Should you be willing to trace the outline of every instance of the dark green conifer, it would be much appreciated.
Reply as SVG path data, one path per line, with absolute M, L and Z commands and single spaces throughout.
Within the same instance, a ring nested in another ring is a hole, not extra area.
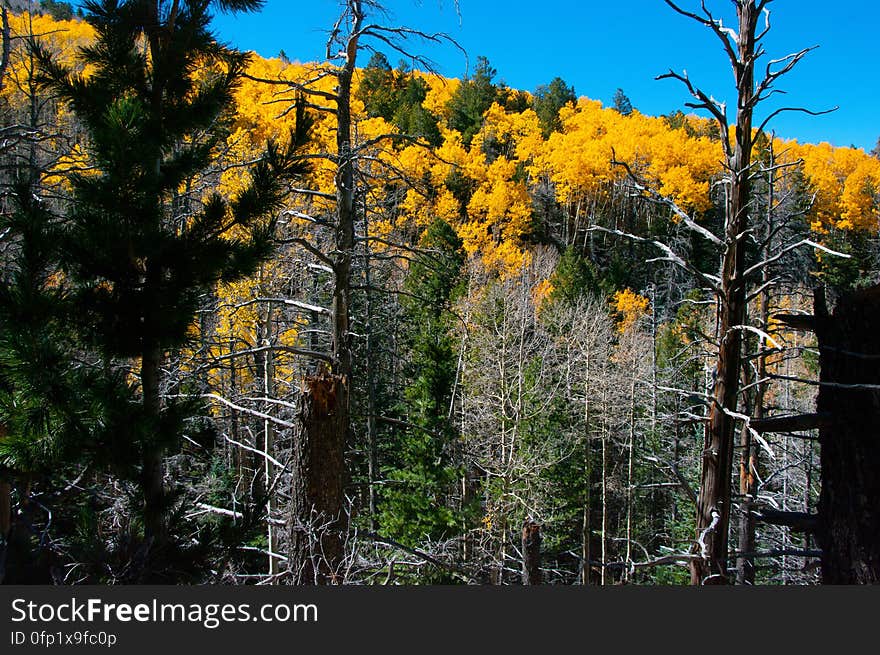
M 88 21 L 98 33 L 94 44 L 81 50 L 78 62 L 91 70 L 87 77 L 71 71 L 38 49 L 43 84 L 68 102 L 87 134 L 92 171 L 70 175 L 73 199 L 67 220 L 59 234 L 60 265 L 70 284 L 70 302 L 75 305 L 82 342 L 102 357 L 108 369 L 127 361 L 141 380 L 136 389 L 141 409 L 133 414 L 128 436 L 130 450 L 138 456 L 145 542 L 159 548 L 168 542 L 168 497 L 165 486 L 163 456 L 181 434 L 183 422 L 195 409 L 163 394 L 163 368 L 169 352 L 184 345 L 202 296 L 217 283 L 233 281 L 251 273 L 271 254 L 276 215 L 285 194 L 285 180 L 301 171 L 295 152 L 305 138 L 306 121 L 301 120 L 287 147 L 269 144 L 264 155 L 249 171 L 249 182 L 235 198 L 183 196 L 180 192 L 216 162 L 234 104 L 234 94 L 249 57 L 218 42 L 210 31 L 211 3 L 224 11 L 253 11 L 263 4 L 261 0 L 173 0 L 91 0 L 84 3 Z
M 449 127 L 462 133 L 462 142 L 469 147 L 472 139 L 481 129 L 485 112 L 491 107 L 498 97 L 498 88 L 493 81 L 496 71 L 490 64 L 487 58 L 482 56 L 478 58 L 473 76 L 465 79 L 448 103 L 449 117 Z
M 561 78 L 556 77 L 547 85 L 539 86 L 535 91 L 533 103 L 533 108 L 538 116 L 541 124 L 543 136 L 547 139 L 552 132 L 561 130 L 562 126 L 559 116 L 559 110 L 569 103 L 574 103 L 577 99 L 574 88 L 569 86 Z
M 425 253 L 413 264 L 405 284 L 406 295 L 402 299 L 408 327 L 406 334 L 410 355 L 402 414 L 412 426 L 399 436 L 393 454 L 394 462 L 387 476 L 392 482 L 385 490 L 381 515 L 382 530 L 387 535 L 410 545 L 422 544 L 426 538 L 436 540 L 452 536 L 460 522 L 457 512 L 448 501 L 458 476 L 454 464 L 454 448 L 458 433 L 449 415 L 457 364 L 451 303 L 461 291 L 461 270 L 465 260 L 461 242 L 451 226 L 439 218 L 426 231 L 421 243 Z

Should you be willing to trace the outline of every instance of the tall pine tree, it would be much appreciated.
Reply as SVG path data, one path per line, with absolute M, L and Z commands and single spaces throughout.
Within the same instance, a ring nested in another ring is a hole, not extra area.
M 84 343 L 102 355 L 109 369 L 130 364 L 139 377 L 139 411 L 133 411 L 128 435 L 131 449 L 139 459 L 139 483 L 142 495 L 144 540 L 148 548 L 161 549 L 168 541 L 168 501 L 162 457 L 181 434 L 183 422 L 196 408 L 164 396 L 162 370 L 170 351 L 183 346 L 203 294 L 219 282 L 230 282 L 252 273 L 271 253 L 276 213 L 285 195 L 285 180 L 302 172 L 295 152 L 305 139 L 306 121 L 300 120 L 287 148 L 269 144 L 263 157 L 250 170 L 249 184 L 231 201 L 214 192 L 206 197 L 181 198 L 181 191 L 216 161 L 234 103 L 234 95 L 249 56 L 218 43 L 210 31 L 209 0 L 90 0 L 83 5 L 98 37 L 92 46 L 82 49 L 78 57 L 90 75 L 77 74 L 38 50 L 44 84 L 68 102 L 85 129 L 92 170 L 70 175 L 73 199 L 67 221 L 60 235 L 61 267 L 69 280 Z M 218 0 L 215 4 L 223 11 L 254 11 L 262 5 L 262 0 Z
M 452 536 L 462 522 L 449 501 L 458 478 L 454 450 L 458 434 L 450 410 L 457 369 L 456 343 L 453 336 L 454 318 L 452 303 L 462 291 L 461 273 L 465 258 L 461 242 L 451 226 L 441 219 L 436 219 L 423 236 L 420 245 L 425 251 L 413 263 L 404 285 L 405 295 L 401 300 L 407 320 L 405 335 L 410 357 L 401 415 L 407 417 L 410 426 L 394 445 L 394 462 L 386 473 L 391 484 L 384 489 L 381 517 L 382 532 L 409 545 L 418 545 L 428 539 L 437 541 Z

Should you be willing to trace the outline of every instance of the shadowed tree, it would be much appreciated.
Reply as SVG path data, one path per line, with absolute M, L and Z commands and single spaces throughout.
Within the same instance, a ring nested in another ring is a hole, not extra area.
M 169 352 L 185 343 L 202 295 L 219 282 L 228 282 L 252 273 L 271 252 L 275 215 L 285 195 L 285 181 L 302 170 L 294 154 L 306 135 L 299 129 L 286 147 L 270 144 L 263 157 L 249 169 L 249 181 L 232 201 L 216 193 L 183 199 L 179 191 L 211 165 L 225 136 L 225 127 L 248 56 L 218 43 L 210 31 L 211 3 L 224 11 L 254 11 L 263 5 L 262 0 L 126 0 L 90 0 L 83 5 L 97 36 L 94 44 L 81 50 L 77 58 L 93 72 L 87 77 L 67 69 L 38 48 L 43 84 L 67 101 L 86 131 L 92 171 L 69 175 L 73 199 L 60 239 L 61 266 L 71 286 L 71 299 L 79 309 L 81 339 L 104 358 L 108 368 L 130 362 L 139 379 L 140 410 L 133 411 L 129 439 L 140 462 L 139 482 L 142 494 L 144 537 L 147 548 L 161 549 L 168 541 L 168 502 L 163 457 L 182 432 L 184 421 L 196 407 L 163 396 L 163 368 Z
M 773 0 L 734 0 L 738 30 L 725 26 L 722 20 L 715 17 L 703 1 L 699 13 L 684 10 L 671 0 L 664 0 L 673 10 L 710 29 L 720 41 L 734 74 L 736 97 L 735 121 L 731 125 L 726 106 L 692 83 L 686 73 L 669 72 L 657 78 L 679 80 L 694 99 L 685 106 L 707 112 L 713 117 L 724 156 L 724 193 L 723 220 L 717 230 L 700 224 L 671 199 L 663 197 L 640 179 L 625 162 L 613 162 L 626 168 L 633 187 L 649 200 L 667 206 L 675 216 L 680 228 L 686 230 L 718 256 L 718 270 L 709 271 L 675 247 L 662 241 L 595 226 L 590 229 L 621 235 L 638 242 L 650 244 L 663 253 L 656 261 L 666 261 L 690 273 L 713 298 L 717 308 L 717 334 L 713 341 L 714 370 L 706 398 L 707 405 L 694 553 L 691 563 L 692 584 L 728 583 L 728 554 L 731 507 L 731 487 L 735 437 L 738 420 L 748 424 L 750 418 L 739 412 L 741 370 L 743 363 L 743 333 L 765 333 L 746 323 L 749 285 L 759 279 L 764 269 L 790 252 L 803 247 L 813 247 L 834 255 L 840 255 L 806 238 L 778 244 L 776 251 L 753 263 L 747 256 L 755 228 L 752 213 L 753 150 L 757 139 L 773 118 L 786 111 L 800 111 L 814 115 L 821 113 L 788 106 L 773 110 L 756 126 L 755 110 L 762 102 L 778 92 L 774 85 L 808 54 L 811 47 L 768 63 L 761 78 L 756 76 L 756 64 L 766 54 L 762 43 L 770 29 L 768 6 Z
M 329 353 L 320 356 L 322 369 L 307 378 L 301 401 L 300 420 L 294 439 L 293 488 L 290 521 L 290 568 L 295 584 L 323 584 L 343 582 L 344 546 L 349 525 L 344 485 L 350 475 L 345 448 L 351 445 L 352 429 L 351 391 L 354 385 L 353 290 L 360 273 L 355 266 L 358 246 L 374 240 L 367 226 L 365 199 L 370 195 L 365 160 L 375 160 L 376 144 L 399 139 L 400 135 L 392 134 L 364 141 L 358 136 L 352 107 L 359 53 L 378 42 L 430 71 L 430 62 L 411 51 L 409 44 L 414 41 L 453 42 L 445 33 L 432 34 L 405 27 L 391 27 L 369 21 L 374 15 L 383 13 L 382 4 L 373 0 L 341 0 L 342 9 L 326 44 L 327 65 L 318 67 L 311 82 L 263 79 L 267 83 L 285 86 L 295 94 L 309 97 L 311 107 L 332 117 L 335 147 L 321 155 L 329 161 L 333 170 L 333 190 L 307 192 L 333 205 L 322 217 L 307 216 L 321 234 L 322 248 L 301 237 L 289 240 L 307 250 L 330 274 L 330 308 L 323 313 L 328 317 Z M 365 97 L 372 102 L 384 96 L 383 86 L 389 82 L 387 61 L 374 57 L 369 90 L 383 93 Z M 419 103 L 424 89 L 417 81 L 401 88 L 404 101 L 411 91 Z M 331 90 L 320 88 L 316 82 L 329 77 L 336 82 Z M 386 103 L 377 101 L 373 109 L 378 114 Z

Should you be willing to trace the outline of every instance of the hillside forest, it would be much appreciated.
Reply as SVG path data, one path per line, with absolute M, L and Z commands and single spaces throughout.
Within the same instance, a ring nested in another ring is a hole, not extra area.
M 680 13 L 682 30 L 714 32 L 737 85 L 731 90 L 703 89 L 683 71 L 662 75 L 691 101 L 661 116 L 644 115 L 620 89 L 610 107 L 584 96 L 557 76 L 531 92 L 508 87 L 486 57 L 476 57 L 460 80 L 436 75 L 419 48 L 452 40 L 423 26 L 395 26 L 375 0 L 343 0 L 328 33 L 327 61 L 308 63 L 241 52 L 216 40 L 213 13 L 260 11 L 260 0 L 87 0 L 78 11 L 64 2 L 3 2 L 0 99 L 0 580 L 9 584 L 319 584 L 794 585 L 880 582 L 880 422 L 878 418 L 880 153 L 777 136 L 765 104 L 795 66 L 809 66 L 809 49 L 789 55 L 763 51 L 772 0 L 734 0 L 735 31 L 714 18 L 712 2 L 657 2 L 655 10 Z

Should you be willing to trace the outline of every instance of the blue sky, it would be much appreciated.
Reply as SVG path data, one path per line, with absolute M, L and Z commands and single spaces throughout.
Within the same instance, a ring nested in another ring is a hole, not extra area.
M 673 12 L 662 0 L 561 0 L 488 2 L 460 0 L 460 18 L 452 0 L 387 0 L 387 24 L 448 33 L 466 49 L 471 67 L 479 54 L 487 57 L 498 72 L 497 79 L 529 91 L 559 75 L 579 94 L 608 103 L 620 86 L 642 113 L 655 115 L 681 109 L 689 98 L 683 87 L 672 80 L 654 81 L 655 77 L 671 68 L 680 71 L 686 69 L 692 80 L 716 98 L 733 104 L 732 76 L 718 40 L 703 27 Z M 841 108 L 830 116 L 810 117 L 800 113 L 783 115 L 772 123 L 778 135 L 810 142 L 828 141 L 835 145 L 872 148 L 880 135 L 880 90 L 875 69 L 878 64 L 877 31 L 880 5 L 867 0 L 850 0 L 835 6 L 825 0 L 776 0 L 770 4 L 773 28 L 765 43 L 769 60 L 813 45 L 820 46 L 777 86 L 788 93 L 766 105 L 768 111 L 780 106 L 803 106 L 817 111 L 837 106 Z M 325 37 L 339 11 L 337 0 L 269 0 L 262 12 L 253 15 L 217 16 L 214 26 L 222 40 L 266 56 L 276 56 L 282 48 L 291 59 L 313 61 L 323 57 Z M 466 72 L 466 59 L 456 48 L 422 48 L 446 76 L 460 77 Z M 708 0 L 707 5 L 723 18 L 732 14 L 730 0 Z M 698 0 L 680 0 L 683 7 L 698 9 Z M 393 65 L 400 58 L 387 51 Z

